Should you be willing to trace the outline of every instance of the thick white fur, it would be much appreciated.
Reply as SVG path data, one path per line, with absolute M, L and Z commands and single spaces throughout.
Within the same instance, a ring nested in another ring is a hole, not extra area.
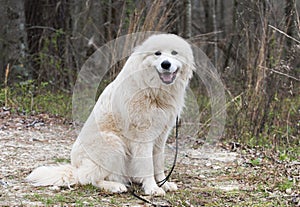
M 185 90 L 192 75 L 194 62 L 191 46 L 184 40 L 176 35 L 166 34 L 150 36 L 142 45 L 138 46 L 134 52 L 129 58 L 119 75 L 104 91 L 99 98 L 93 110 L 81 131 L 72 149 L 71 156 L 71 164 L 36 168 L 26 179 L 36 185 L 71 185 L 76 183 L 85 184 L 91 184 L 109 191 L 118 193 L 127 191 L 126 184 L 133 182 L 141 183 L 146 194 L 157 195 L 164 195 L 166 191 L 177 190 L 176 183 L 166 182 L 161 188 L 155 183 L 165 178 L 164 169 L 164 149 L 167 138 L 175 122 L 176 116 L 180 115 L 184 102 Z M 171 73 L 178 68 L 176 78 L 171 84 L 165 84 L 159 77 L 158 71 L 162 73 L 161 62 L 167 59 L 171 64 Z M 158 50 L 162 54 L 154 55 Z M 178 54 L 171 53 L 175 50 Z

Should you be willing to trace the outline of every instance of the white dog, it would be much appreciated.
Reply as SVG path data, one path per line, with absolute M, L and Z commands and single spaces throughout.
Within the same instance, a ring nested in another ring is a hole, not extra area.
M 93 110 L 81 131 L 72 149 L 71 156 L 71 164 L 43 167 L 36 168 L 26 179 L 37 186 L 56 185 L 56 186 L 71 185 L 76 183 L 93 185 L 111 192 L 121 193 L 127 191 L 126 185 L 132 182 L 141 183 L 145 194 L 156 195 L 164 195 L 166 191 L 173 191 L 178 188 L 174 182 L 166 182 L 162 187 L 158 187 L 157 183 L 165 178 L 164 169 L 164 149 L 167 138 L 175 122 L 176 116 L 179 116 L 184 105 L 185 90 L 193 73 L 194 65 L 194 60 L 191 47 L 184 39 L 172 34 L 152 35 L 142 44 L 136 48 L 115 80 L 107 86 L 99 98 Z

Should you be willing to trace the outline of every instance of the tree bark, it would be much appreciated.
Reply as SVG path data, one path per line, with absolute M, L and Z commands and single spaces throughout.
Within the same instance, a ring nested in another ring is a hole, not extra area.
M 213 16 L 213 31 L 215 32 L 217 32 L 217 27 L 218 29 L 216 17 L 217 13 L 216 15 L 217 5 L 217 0 L 213 0 L 213 7 L 212 5 L 213 11 L 212 10 Z M 216 33 L 214 35 L 214 58 L 213 62 L 216 67 L 218 63 L 217 64 L 218 56 L 218 44 L 217 46 L 218 38 L 218 34 Z
M 27 76 L 26 66 L 25 68 L 26 59 L 27 39 L 27 35 L 25 29 L 25 27 L 24 0 L 4 0 L 0 8 L 0 13 L 2 17 L 0 19 L 0 28 L 1 26 L 0 35 L 0 80 L 2 83 L 4 76 L 5 70 L 7 65 L 10 64 L 11 72 L 10 70 L 11 78 L 21 77 Z
M 295 10 L 296 6 L 295 4 L 295 0 L 286 0 L 285 15 L 286 32 L 289 36 L 293 37 L 295 32 L 294 33 L 295 27 Z M 292 41 L 290 38 L 287 38 L 287 47 L 290 48 L 292 44 L 293 39 Z
M 183 31 L 184 37 L 188 39 L 189 38 L 192 36 L 192 9 L 191 0 L 184 0 L 184 21 L 183 28 L 184 26 Z

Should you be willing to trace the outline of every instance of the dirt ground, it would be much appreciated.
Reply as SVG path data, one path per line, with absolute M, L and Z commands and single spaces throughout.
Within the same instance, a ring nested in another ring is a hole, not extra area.
M 260 154 L 256 151 L 238 150 L 232 145 L 228 146 L 220 145 L 216 147 L 196 147 L 197 140 L 190 137 L 180 137 L 179 143 L 180 147 L 177 165 L 171 179 L 178 184 L 179 190 L 168 194 L 163 198 L 144 197 L 153 204 L 148 204 L 136 198 L 129 193 L 113 195 L 90 186 L 74 186 L 70 188 L 48 187 L 33 187 L 23 180 L 35 167 L 68 161 L 71 148 L 77 134 L 73 126 L 65 123 L 60 119 L 50 117 L 46 114 L 32 117 L 16 116 L 5 116 L 0 118 L 0 206 L 281 206 L 300 206 L 299 170 L 300 163 L 296 161 L 292 162 L 282 162 L 275 166 L 273 162 L 268 163 L 265 155 Z M 170 169 L 174 155 L 174 142 L 167 145 L 167 169 Z M 283 179 L 276 180 L 276 176 Z M 271 171 L 265 174 L 266 169 Z M 280 183 L 285 186 L 276 185 Z M 276 169 L 281 169 L 279 173 Z M 290 180 L 293 182 L 285 183 Z

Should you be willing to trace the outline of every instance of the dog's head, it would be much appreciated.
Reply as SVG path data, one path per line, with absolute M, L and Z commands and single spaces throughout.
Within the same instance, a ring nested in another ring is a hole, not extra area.
M 143 64 L 147 69 L 152 70 L 151 74 L 155 73 L 154 78 L 159 79 L 163 84 L 168 85 L 175 83 L 177 79 L 181 79 L 187 81 L 191 78 L 194 67 L 194 62 L 193 53 L 190 44 L 180 37 L 176 35 L 170 34 L 161 34 L 159 35 L 154 35 L 148 38 L 141 46 L 137 47 L 135 53 L 138 54 L 143 55 Z

